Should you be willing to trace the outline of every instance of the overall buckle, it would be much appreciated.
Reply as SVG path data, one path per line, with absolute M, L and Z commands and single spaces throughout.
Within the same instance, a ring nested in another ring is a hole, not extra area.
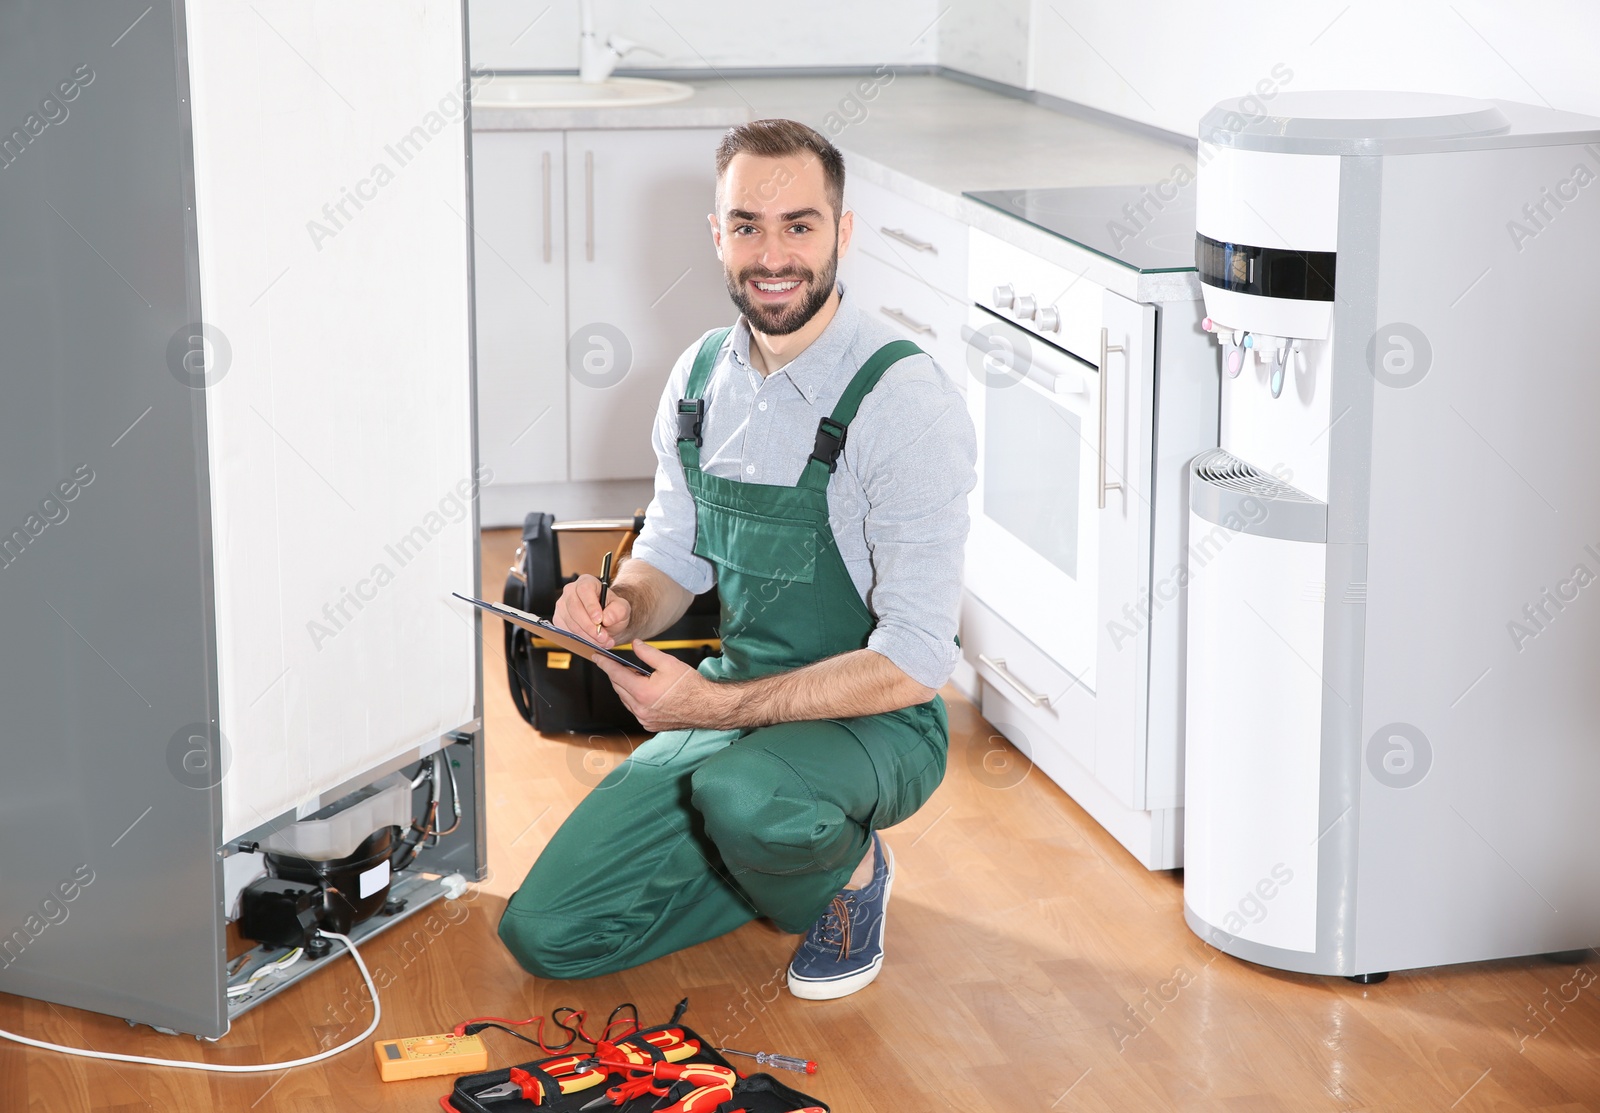
M 679 399 L 677 405 L 678 441 L 692 440 L 697 448 L 702 446 L 702 428 L 705 406 L 703 398 L 690 399 Z
M 847 432 L 847 425 L 838 422 L 829 417 L 823 417 L 819 422 L 811 458 L 825 465 L 830 473 L 835 471 L 837 462 L 845 443 Z

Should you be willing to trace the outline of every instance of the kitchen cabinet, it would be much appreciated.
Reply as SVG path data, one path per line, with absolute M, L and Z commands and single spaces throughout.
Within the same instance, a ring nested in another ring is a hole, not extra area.
M 479 451 L 497 486 L 565 481 L 568 477 L 566 334 L 567 311 L 564 132 L 487 132 L 474 135 L 475 280 Z
M 967 228 L 962 224 L 867 180 L 847 179 L 846 206 L 855 213 L 852 244 L 840 266 L 840 276 L 866 312 L 891 323 L 897 331 L 927 351 L 951 379 L 964 391 L 967 383 L 966 346 L 961 334 L 966 315 Z
M 649 434 L 662 388 L 676 360 L 705 330 L 730 323 L 735 317 L 706 216 L 714 210 L 714 152 L 724 133 L 716 129 L 567 131 L 566 138 L 568 321 L 568 413 L 570 478 L 575 481 L 651 477 L 656 465 Z
M 656 467 L 649 434 L 660 393 L 678 356 L 705 331 L 734 318 L 706 219 L 714 205 L 714 150 L 724 132 L 714 128 L 566 130 L 480 130 L 474 136 L 476 326 L 480 456 L 494 476 L 483 494 L 484 526 L 519 525 L 523 514 L 550 499 L 550 486 L 628 480 L 647 485 Z

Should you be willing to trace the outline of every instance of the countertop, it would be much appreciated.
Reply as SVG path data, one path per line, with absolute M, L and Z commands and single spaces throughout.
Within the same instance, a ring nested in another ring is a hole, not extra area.
M 844 152 L 848 174 L 855 174 L 1139 301 L 1198 300 L 1200 286 L 1194 272 L 1145 275 L 962 195 L 964 191 L 1069 186 L 1154 184 L 1171 178 L 1182 169 L 1193 175 L 1195 149 L 1157 138 L 1136 129 L 1067 114 L 948 78 L 929 75 L 898 75 L 887 69 L 881 75 L 729 78 L 691 81 L 695 96 L 673 104 L 616 109 L 475 109 L 472 123 L 476 130 L 630 127 L 727 127 L 748 119 L 781 116 L 803 121 L 829 137 Z

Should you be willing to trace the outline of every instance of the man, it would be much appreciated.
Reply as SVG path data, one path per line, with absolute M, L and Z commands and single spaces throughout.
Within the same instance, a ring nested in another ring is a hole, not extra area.
M 853 214 L 843 211 L 843 160 L 823 135 L 790 120 L 761 120 L 730 130 L 717 152 L 717 212 L 710 216 L 712 239 L 741 319 L 690 346 L 668 380 L 652 437 L 660 464 L 644 529 L 601 609 L 596 579 L 585 575 L 564 590 L 553 620 L 608 647 L 632 642 L 650 677 L 601 661 L 624 703 L 655 736 L 609 774 L 555 834 L 506 910 L 499 934 L 527 970 L 554 979 L 588 977 L 636 965 L 724 933 L 758 916 L 805 937 L 787 974 L 792 993 L 811 1000 L 840 997 L 866 986 L 881 969 L 884 920 L 894 860 L 876 832 L 913 815 L 943 779 L 948 741 L 945 707 L 936 692 L 953 670 L 967 495 L 974 484 L 975 437 L 960 394 L 929 357 L 895 335 L 835 281 L 838 259 L 850 246 Z M 721 599 L 723 654 L 692 668 L 642 641 L 673 624 L 714 581 Z

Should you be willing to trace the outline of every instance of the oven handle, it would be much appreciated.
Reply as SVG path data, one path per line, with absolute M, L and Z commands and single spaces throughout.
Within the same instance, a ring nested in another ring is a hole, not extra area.
M 1049 696 L 1030 691 L 1006 669 L 1006 659 L 999 657 L 993 658 L 981 653 L 978 656 L 979 661 L 986 665 L 1025 699 L 1033 707 L 1049 707 Z
M 1108 344 L 1108 329 L 1104 327 L 1100 328 L 1099 365 L 1101 375 L 1099 405 L 1098 472 L 1098 509 L 1106 509 L 1106 497 L 1108 490 L 1122 490 L 1122 484 L 1115 482 L 1107 483 L 1106 476 L 1107 405 L 1109 393 L 1109 373 L 1108 356 L 1112 353 L 1124 353 L 1124 346 Z
M 1028 367 L 1021 372 L 1021 376 L 1030 380 L 1053 396 L 1087 396 L 1087 388 L 1081 375 L 1069 373 L 1057 373 L 1030 361 Z M 983 335 L 969 325 L 962 324 L 961 335 L 969 346 L 979 346 L 976 341 Z M 1016 332 L 1028 335 L 1023 329 Z M 1071 385 L 1063 387 L 1063 380 Z

